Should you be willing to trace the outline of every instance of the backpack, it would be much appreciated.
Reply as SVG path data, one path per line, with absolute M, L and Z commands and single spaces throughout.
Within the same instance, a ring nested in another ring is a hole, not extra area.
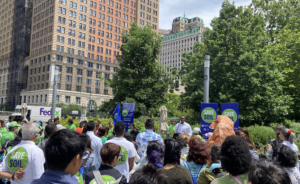
M 95 170 L 97 171 L 93 171 L 94 177 L 95 175 L 95 179 L 97 183 L 98 184 L 106 184 L 106 182 L 104 182 L 104 181 L 101 174 L 99 170 Z M 119 184 L 122 178 L 122 175 L 120 178 L 116 180 L 117 181 L 112 184 Z
M 90 153 L 87 159 L 84 164 L 80 167 L 79 171 L 75 174 L 75 176 L 78 180 L 78 184 L 84 184 L 83 178 L 84 168 L 85 165 L 90 157 L 91 153 Z

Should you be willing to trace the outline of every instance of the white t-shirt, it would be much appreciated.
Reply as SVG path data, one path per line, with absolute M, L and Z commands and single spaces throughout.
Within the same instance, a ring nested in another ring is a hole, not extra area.
M 13 173 L 17 172 L 21 167 L 22 166 L 24 171 L 24 175 L 22 179 L 18 180 L 11 181 L 12 184 L 28 184 L 32 182 L 34 180 L 39 179 L 44 172 L 44 166 L 45 160 L 43 151 L 38 147 L 37 147 L 33 141 L 22 140 L 20 144 L 16 145 L 8 154 L 1 164 L 0 167 L 0 171 L 7 171 Z
M 130 142 L 123 138 L 114 137 L 114 138 L 106 142 L 105 144 L 110 143 L 114 143 L 120 146 L 121 146 L 121 151 L 119 160 L 116 167 L 114 168 L 116 169 L 127 178 L 128 181 L 129 179 L 129 158 L 135 157 L 136 151 L 134 147 L 133 143 Z
M 91 146 L 93 150 L 94 148 L 94 152 L 96 156 L 96 158 L 98 161 L 99 165 L 101 165 L 102 161 L 100 154 L 100 152 L 103 146 L 101 138 L 97 137 L 94 133 L 93 131 L 87 131 L 86 135 L 87 134 L 90 137 L 91 141 Z
M 8 132 L 9 130 L 9 126 L 10 122 L 8 120 L 5 125 L 5 127 L 7 130 Z
M 185 122 L 183 124 L 179 123 L 176 124 L 175 129 L 175 133 L 186 134 L 190 136 L 191 138 L 192 134 L 192 130 L 189 124 Z

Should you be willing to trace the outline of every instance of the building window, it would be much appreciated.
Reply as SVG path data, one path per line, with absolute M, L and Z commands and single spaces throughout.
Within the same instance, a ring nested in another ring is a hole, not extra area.
M 59 95 L 57 95 L 56 98 L 56 103 L 59 103 Z
M 100 94 L 100 89 L 98 88 L 96 88 L 95 91 L 96 94 Z
M 76 90 L 77 92 L 81 92 L 81 86 L 76 86 Z
M 78 64 L 77 62 L 78 65 L 83 65 L 83 61 L 82 60 L 78 60 Z
M 71 90 L 71 85 L 67 84 L 65 86 L 65 90 Z
M 91 79 L 86 79 L 86 85 L 91 85 Z
M 81 84 L 82 82 L 82 78 L 81 77 L 77 77 L 76 79 L 76 83 L 77 83 Z
M 91 88 L 90 87 L 86 87 L 86 91 L 87 93 L 91 93 Z
M 100 81 L 98 80 L 95 81 L 95 86 L 100 86 Z
M 104 94 L 107 95 L 108 95 L 108 90 L 104 90 Z
M 72 67 L 67 67 L 66 70 L 67 73 L 72 73 Z
M 66 75 L 66 82 L 72 82 L 72 76 L 70 76 Z
M 66 96 L 65 99 L 65 103 L 69 104 L 70 102 L 70 96 Z
M 92 71 L 87 71 L 87 77 L 92 77 Z
M 76 104 L 80 104 L 80 100 L 81 98 L 80 97 L 76 97 Z

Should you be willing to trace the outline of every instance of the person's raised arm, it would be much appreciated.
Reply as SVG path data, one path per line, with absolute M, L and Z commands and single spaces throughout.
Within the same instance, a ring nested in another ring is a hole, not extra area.
M 7 171 L 0 171 L 0 178 L 11 179 L 12 179 L 12 176 L 14 176 L 14 179 L 20 179 L 24 176 L 24 172 L 22 168 L 20 168 L 16 173 L 12 173 Z

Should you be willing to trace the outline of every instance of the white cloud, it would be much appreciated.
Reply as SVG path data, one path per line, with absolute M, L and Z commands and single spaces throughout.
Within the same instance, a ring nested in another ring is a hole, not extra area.
M 160 0 L 160 19 L 159 28 L 162 29 L 171 29 L 172 21 L 175 18 L 181 16 L 183 17 L 185 11 L 185 13 L 187 18 L 198 17 L 202 18 L 206 27 L 210 27 L 210 23 L 213 18 L 219 16 L 219 12 L 224 1 L 222 0 Z M 248 5 L 250 4 L 252 0 L 235 0 L 235 5 L 238 6 L 243 6 Z M 232 0 L 229 1 L 232 2 Z

